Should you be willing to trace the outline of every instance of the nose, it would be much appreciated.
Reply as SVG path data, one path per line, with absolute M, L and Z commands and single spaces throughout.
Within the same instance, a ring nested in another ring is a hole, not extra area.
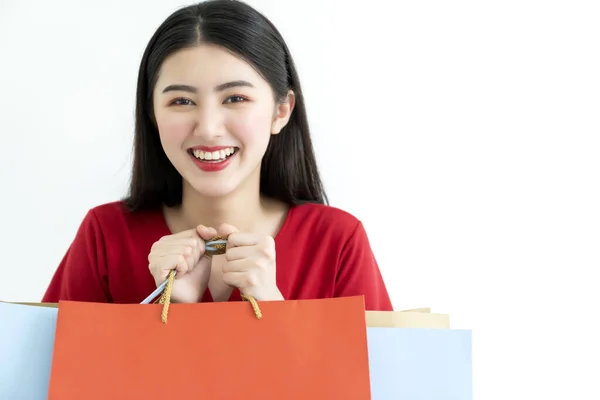
M 195 129 L 194 127 L 194 135 L 198 137 L 202 138 L 208 142 L 212 141 L 223 136 L 224 130 L 223 115 L 214 107 L 208 104 L 201 104 L 197 106 Z

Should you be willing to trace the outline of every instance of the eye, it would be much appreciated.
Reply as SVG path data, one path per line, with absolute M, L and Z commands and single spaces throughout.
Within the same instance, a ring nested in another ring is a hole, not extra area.
M 231 96 L 227 98 L 224 102 L 224 104 L 237 103 L 243 102 L 247 100 L 245 97 L 239 96 L 235 95 L 237 96 Z
M 194 105 L 194 102 L 191 100 L 187 98 L 177 98 L 175 99 L 168 104 L 172 105 L 183 106 Z

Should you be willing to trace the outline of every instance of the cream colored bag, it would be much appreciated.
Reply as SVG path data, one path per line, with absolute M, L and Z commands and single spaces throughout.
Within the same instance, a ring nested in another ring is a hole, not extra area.
M 421 328 L 446 329 L 450 329 L 449 315 L 445 314 L 432 314 L 429 308 L 416 309 L 401 311 L 366 311 L 366 321 L 368 327 L 384 327 L 407 328 Z

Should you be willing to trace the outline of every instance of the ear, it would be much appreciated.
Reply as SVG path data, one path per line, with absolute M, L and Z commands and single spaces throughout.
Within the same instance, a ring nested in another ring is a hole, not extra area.
M 287 95 L 285 101 L 280 103 L 276 104 L 275 114 L 272 125 L 271 132 L 274 135 L 279 134 L 281 130 L 285 127 L 288 122 L 290 118 L 295 105 L 295 96 L 294 91 L 290 90 Z

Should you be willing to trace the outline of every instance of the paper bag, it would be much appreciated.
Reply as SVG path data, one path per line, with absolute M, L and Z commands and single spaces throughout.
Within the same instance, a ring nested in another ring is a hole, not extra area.
M 161 322 L 162 304 L 107 304 L 64 301 L 59 303 L 59 308 L 48 398 L 52 400 L 159 399 L 280 399 L 293 400 L 370 399 L 370 387 L 364 302 L 362 296 L 331 299 L 259 302 L 262 319 L 257 318 L 248 302 L 170 304 L 167 323 Z
M 54 342 L 57 313 L 57 308 L 38 307 L 0 302 L 0 399 L 47 399 L 51 360 Z
M 373 400 L 411 400 L 415 399 L 426 400 L 438 400 L 451 399 L 472 400 L 472 363 L 471 330 L 449 330 L 449 316 L 444 314 L 431 314 L 427 308 L 402 312 L 386 312 L 366 311 L 371 392 Z
M 368 327 L 385 327 L 408 328 L 424 328 L 447 329 L 450 327 L 449 316 L 445 314 L 432 314 L 428 308 L 424 309 L 419 309 L 393 312 L 381 311 L 366 311 L 366 321 Z

